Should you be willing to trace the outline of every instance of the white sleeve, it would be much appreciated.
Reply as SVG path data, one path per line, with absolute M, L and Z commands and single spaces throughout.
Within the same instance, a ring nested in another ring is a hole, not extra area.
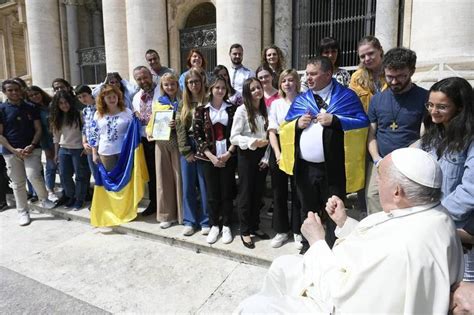
M 360 222 L 350 217 L 347 217 L 347 218 L 342 228 L 336 227 L 335 232 L 336 237 L 340 238 L 347 237 L 356 227 L 359 223 Z
M 269 112 L 268 119 L 269 122 L 267 130 L 271 130 L 272 129 L 278 131 L 279 129 L 279 127 L 277 115 L 277 107 L 279 103 L 277 99 L 276 101 L 272 102 Z
M 236 112 L 234 118 L 231 131 L 230 141 L 233 145 L 237 145 L 243 150 L 249 149 L 254 150 L 257 148 L 253 145 L 257 139 L 249 136 L 244 136 L 243 133 L 248 122 L 244 111 L 239 107 Z

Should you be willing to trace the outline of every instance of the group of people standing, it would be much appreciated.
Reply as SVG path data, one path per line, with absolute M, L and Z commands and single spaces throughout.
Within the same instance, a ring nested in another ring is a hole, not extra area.
M 268 169 L 270 171 L 273 196 L 272 226 L 276 234 L 270 246 L 281 247 L 292 235 L 296 246 L 303 253 L 310 247 L 299 229 L 309 210 L 319 212 L 327 229 L 326 240 L 331 247 L 335 242 L 334 225 L 323 210 L 329 197 L 335 195 L 344 200 L 348 192 L 358 192 L 359 207 L 370 214 L 381 210 L 377 187 L 377 167 L 382 158 L 399 148 L 417 146 L 431 153 L 438 161 L 443 171 L 442 202 L 449 212 L 466 242 L 472 242 L 474 215 L 474 167 L 472 86 L 463 78 L 448 78 L 437 82 L 428 92 L 411 81 L 416 68 L 416 53 L 406 48 L 394 48 L 385 53 L 376 37 L 368 36 L 361 39 L 357 47 L 361 66 L 351 75 L 340 67 L 341 53 L 336 38 L 321 39 L 317 57 L 309 59 L 302 79 L 294 69 L 287 69 L 282 51 L 273 45 L 263 49 L 261 66 L 254 72 L 243 65 L 243 47 L 237 43 L 229 48 L 230 68 L 219 64 L 211 74 L 205 71 L 206 61 L 199 49 L 191 49 L 187 59 L 188 69 L 178 77 L 173 70 L 161 65 L 158 52 L 149 49 L 145 54 L 149 67 L 139 66 L 132 72 L 137 85 L 126 81 L 117 73 L 108 73 L 104 82 L 93 89 L 80 85 L 74 90 L 65 79 L 55 79 L 51 85 L 55 93 L 53 99 L 39 87 L 28 87 L 16 79 L 3 81 L 1 88 L 7 99 L 0 107 L 0 143 L 20 215 L 20 225 L 29 224 L 25 187 L 28 179 L 40 200 L 48 207 L 54 199 L 54 178 L 58 164 L 63 194 L 57 202 L 76 210 L 82 208 L 90 193 L 90 176 L 96 177 L 100 163 L 109 174 L 115 171 L 131 121 L 137 119 L 141 126 L 140 137 L 149 177 L 149 204 L 142 215 L 156 214 L 160 227 L 165 229 L 177 222 L 184 225 L 183 235 L 189 236 L 200 230 L 210 244 L 215 243 L 222 232 L 222 243 L 232 243 L 233 202 L 236 197 L 240 238 L 244 247 L 255 248 L 254 238 L 269 239 L 269 235 L 260 229 L 260 213 Z M 173 111 L 169 126 L 171 132 L 168 140 L 153 140 L 152 133 L 155 114 L 160 111 Z M 468 251 L 466 277 L 474 281 L 474 255 Z M 47 163 L 42 180 L 41 149 L 45 154 Z M 1 176 L 4 187 L 7 177 Z

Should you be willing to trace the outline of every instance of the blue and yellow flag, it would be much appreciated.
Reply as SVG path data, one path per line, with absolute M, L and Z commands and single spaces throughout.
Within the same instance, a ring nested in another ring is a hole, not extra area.
M 357 191 L 363 188 L 365 184 L 365 169 L 366 141 L 369 123 L 368 117 L 365 113 L 358 97 L 353 91 L 340 85 L 335 79 L 332 79 L 333 88 L 332 89 L 330 103 L 327 109 L 327 112 L 337 116 L 341 123 L 342 128 L 344 132 L 344 143 L 346 186 L 347 193 Z M 282 153 L 279 165 L 281 170 L 288 174 L 292 175 L 295 161 L 295 142 L 296 122 L 299 117 L 307 113 L 316 116 L 320 111 L 314 98 L 312 90 L 308 91 L 298 96 L 291 105 L 286 117 L 286 121 L 280 128 L 280 141 Z
M 138 204 L 144 196 L 145 185 L 148 181 L 149 177 L 144 155 L 143 147 L 140 141 L 141 137 L 140 132 L 141 125 L 137 118 L 133 117 L 126 134 L 123 144 L 119 159 L 116 166 L 108 173 L 102 164 L 98 165 L 97 177 L 95 179 L 95 186 L 91 209 L 91 224 L 95 226 L 113 226 L 128 222 L 136 218 Z

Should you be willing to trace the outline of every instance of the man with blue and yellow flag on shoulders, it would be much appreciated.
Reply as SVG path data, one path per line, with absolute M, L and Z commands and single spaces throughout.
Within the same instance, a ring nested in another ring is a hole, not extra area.
M 306 69 L 307 81 L 309 90 L 296 98 L 290 108 L 281 129 L 280 136 L 282 147 L 282 155 L 279 166 L 284 171 L 289 174 L 295 174 L 298 196 L 302 205 L 301 210 L 304 221 L 308 211 L 316 212 L 322 214 L 329 196 L 335 195 L 344 200 L 347 192 L 354 192 L 364 187 L 365 161 L 365 146 L 369 122 L 358 97 L 353 91 L 343 86 L 332 78 L 333 67 L 331 61 L 326 57 L 317 57 L 308 61 Z M 331 247 L 335 241 L 334 230 L 335 226 L 332 220 L 325 220 L 327 229 L 326 240 Z M 304 246 L 301 253 L 305 252 L 308 247 L 307 242 L 302 242 Z

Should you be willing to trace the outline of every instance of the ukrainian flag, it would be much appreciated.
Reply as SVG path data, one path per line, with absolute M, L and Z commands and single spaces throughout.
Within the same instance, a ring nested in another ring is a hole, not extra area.
M 369 122 L 358 97 L 352 90 L 344 87 L 334 79 L 332 79 L 333 88 L 331 93 L 331 97 L 327 112 L 339 117 L 344 133 L 344 144 L 346 187 L 346 193 L 355 192 L 365 187 L 365 178 L 366 141 L 367 137 Z M 300 95 L 295 99 L 290 108 L 285 119 L 286 121 L 280 128 L 280 143 L 282 152 L 279 166 L 281 170 L 292 176 L 295 160 L 295 139 L 297 118 L 307 113 L 316 116 L 320 111 L 317 105 L 311 90 L 308 91 Z
M 149 177 L 144 155 L 144 150 L 140 141 L 141 137 L 140 132 L 141 125 L 137 118 L 133 117 L 126 134 L 118 162 L 114 169 L 109 172 L 107 172 L 102 164 L 98 165 L 97 177 L 95 179 L 95 186 L 91 209 L 91 224 L 94 226 L 113 226 L 128 222 L 136 218 L 138 205 L 144 195 L 145 183 L 149 182 Z

